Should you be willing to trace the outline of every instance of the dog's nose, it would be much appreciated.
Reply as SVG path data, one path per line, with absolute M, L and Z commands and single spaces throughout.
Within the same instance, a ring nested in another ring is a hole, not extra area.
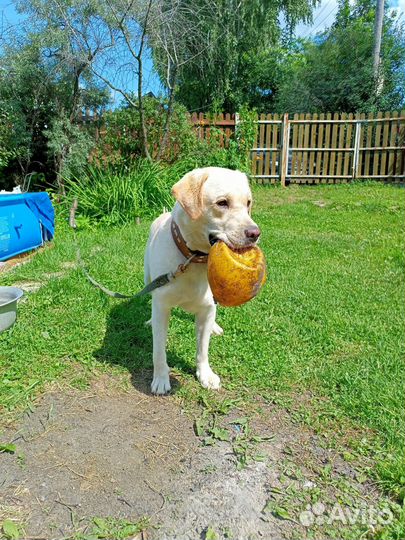
M 247 238 L 253 241 L 257 241 L 261 233 L 260 229 L 256 226 L 253 226 L 246 229 L 245 230 L 245 234 Z

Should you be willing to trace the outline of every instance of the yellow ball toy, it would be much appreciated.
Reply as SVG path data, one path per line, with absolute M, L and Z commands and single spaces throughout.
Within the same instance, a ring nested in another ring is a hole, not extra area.
M 225 242 L 217 241 L 210 250 L 208 258 L 208 280 L 214 297 L 217 302 L 223 306 L 230 307 L 240 306 L 256 296 L 266 280 L 266 265 L 264 256 L 262 251 L 256 246 L 234 250 L 229 247 Z

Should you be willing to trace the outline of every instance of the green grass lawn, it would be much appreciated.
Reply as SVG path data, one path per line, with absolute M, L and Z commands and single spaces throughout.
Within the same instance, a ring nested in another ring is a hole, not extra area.
M 403 453 L 405 405 L 404 348 L 404 236 L 405 192 L 399 187 L 372 184 L 307 187 L 255 187 L 254 217 L 263 230 L 261 245 L 268 261 L 268 282 L 260 296 L 241 308 L 219 308 L 218 319 L 226 334 L 211 341 L 211 364 L 221 377 L 225 388 L 270 396 L 289 396 L 298 404 L 307 395 L 304 409 L 324 397 L 326 422 L 350 422 L 357 427 L 371 429 L 371 438 L 378 442 L 382 458 L 381 475 L 399 496 L 405 485 Z M 123 301 L 109 299 L 91 286 L 74 266 L 75 250 L 72 233 L 60 222 L 54 244 L 35 256 L 32 261 L 1 277 L 2 285 L 30 281 L 44 284 L 37 292 L 29 294 L 19 306 L 19 320 L 14 327 L 0 336 L 0 404 L 8 410 L 26 403 L 46 382 L 67 375 L 78 384 L 85 382 L 87 370 L 77 370 L 78 363 L 92 368 L 131 370 L 135 384 L 138 372 L 152 365 L 151 331 L 142 324 L 150 317 L 150 299 Z M 77 236 L 91 273 L 111 289 L 129 293 L 140 290 L 143 278 L 143 253 L 150 223 L 138 226 L 80 231 Z M 185 386 L 194 384 L 194 327 L 190 316 L 176 310 L 171 320 L 168 348 L 170 365 L 179 371 Z

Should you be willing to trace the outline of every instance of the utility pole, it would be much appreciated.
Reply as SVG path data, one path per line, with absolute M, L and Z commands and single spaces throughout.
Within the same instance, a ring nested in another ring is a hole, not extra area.
M 376 10 L 374 32 L 374 40 L 373 63 L 373 73 L 377 91 L 378 93 L 379 81 L 380 53 L 384 13 L 384 0 L 376 0 Z

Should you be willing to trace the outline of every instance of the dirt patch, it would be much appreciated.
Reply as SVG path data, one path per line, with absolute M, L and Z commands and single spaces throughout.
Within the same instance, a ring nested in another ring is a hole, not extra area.
M 32 260 L 32 259 L 36 254 L 41 252 L 47 249 L 53 248 L 53 243 L 49 243 L 45 245 L 35 249 L 15 256 L 11 258 L 6 261 L 0 262 L 0 273 L 7 272 L 12 269 L 27 263 Z
M 325 448 L 316 436 L 292 423 L 286 413 L 276 407 L 268 406 L 249 420 L 250 456 L 245 467 L 239 469 L 235 445 L 240 411 L 231 410 L 220 418 L 221 429 L 228 429 L 230 441 L 214 440 L 206 447 L 194 432 L 193 419 L 185 413 L 174 397 L 156 398 L 133 388 L 126 392 L 112 387 L 98 379 L 88 390 L 49 391 L 38 401 L 34 409 L 25 413 L 21 423 L 3 433 L 2 440 L 13 441 L 18 449 L 15 454 L 0 454 L 0 519 L 11 518 L 24 524 L 27 538 L 60 539 L 85 530 L 93 518 L 102 516 L 137 521 L 143 516 L 149 516 L 151 525 L 146 536 L 151 539 L 188 540 L 209 537 L 214 530 L 217 538 L 250 539 L 274 539 L 289 538 L 294 534 L 304 538 L 308 530 L 298 519 L 297 505 L 305 509 L 313 491 L 320 491 L 319 468 L 328 466 L 333 481 L 324 497 L 337 498 L 337 479 L 348 481 L 355 494 L 370 493 L 370 487 L 356 480 L 356 470 L 341 459 L 337 453 Z
M 17 282 L 13 284 L 13 286 L 22 289 L 24 292 L 29 293 L 34 293 L 38 291 L 44 284 L 45 283 L 33 281 L 24 281 L 22 282 Z M 23 302 L 27 299 L 23 298 L 22 300 Z

